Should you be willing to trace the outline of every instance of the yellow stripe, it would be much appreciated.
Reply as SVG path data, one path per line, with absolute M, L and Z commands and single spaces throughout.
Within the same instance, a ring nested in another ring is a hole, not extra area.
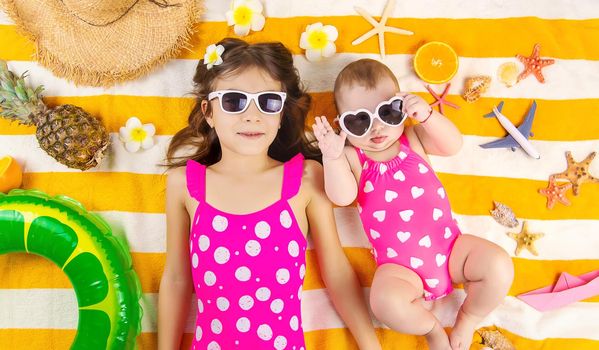
M 598 19 L 578 20 L 555 20 L 530 17 L 496 19 L 438 19 L 389 18 L 387 24 L 412 31 L 416 34 L 411 36 L 386 34 L 386 50 L 388 54 L 401 54 L 414 53 L 422 42 L 435 40 L 444 41 L 451 45 L 461 57 L 514 57 L 517 53 L 527 55 L 531 53 L 533 44 L 539 42 L 542 46 L 541 55 L 569 59 L 584 59 L 595 60 L 599 59 L 599 48 L 595 43 L 599 23 Z M 256 32 L 244 39 L 251 42 L 258 42 L 280 40 L 296 54 L 304 52 L 299 46 L 299 37 L 307 25 L 317 22 L 336 26 L 342 34 L 336 41 L 337 52 L 378 53 L 378 42 L 375 37 L 357 46 L 352 46 L 351 42 L 373 27 L 359 16 L 316 17 L 267 18 L 264 30 Z M 206 46 L 228 36 L 233 36 L 232 29 L 223 22 L 206 22 L 196 25 L 197 32 L 192 39 L 190 51 L 184 50 L 179 54 L 179 58 L 199 59 L 203 56 Z M 35 48 L 26 38 L 15 32 L 14 26 L 2 25 L 0 29 L 0 47 L 10 47 L 16 44 L 16 48 L 1 53 L 0 58 L 12 60 L 31 60 Z M 556 41 L 555 36 L 574 38 L 577 40 Z M 502 38 L 500 45 L 494 38 Z M 466 35 L 469 40 L 463 40 Z
M 45 97 L 45 102 L 50 106 L 69 104 L 80 106 L 90 114 L 101 119 L 106 128 L 111 132 L 118 132 L 120 127 L 124 126 L 129 117 L 137 116 L 145 123 L 153 123 L 159 135 L 173 135 L 187 124 L 187 119 L 195 101 L 191 98 L 147 97 L 139 96 L 102 95 L 100 96 L 65 97 Z M 537 100 L 537 110 L 532 128 L 534 140 L 544 140 L 569 141 L 591 139 L 597 139 L 599 134 L 599 123 L 573 123 L 571 119 L 573 115 L 585 115 L 590 111 L 599 110 L 599 99 L 580 99 L 576 100 Z M 457 126 L 463 134 L 499 137 L 505 136 L 506 132 L 495 119 L 481 117 L 502 101 L 506 101 L 502 112 L 516 125 L 519 125 L 524 119 L 531 104 L 530 99 L 513 99 L 483 98 L 475 103 L 467 103 L 460 96 L 452 95 L 448 99 L 462 107 L 458 110 L 445 108 L 445 113 Z M 314 116 L 327 115 L 331 120 L 337 115 L 331 91 L 330 92 L 312 93 L 313 103 L 306 122 L 308 127 L 314 123 Z M 35 134 L 35 128 L 23 126 L 0 118 L 0 135 Z M 434 99 L 427 93 L 418 94 L 431 103 Z
M 44 329 L 0 329 L 0 349 L 20 350 L 41 349 L 68 350 L 75 336 L 76 330 Z M 498 328 L 514 345 L 516 349 L 537 350 L 562 350 L 566 349 L 587 350 L 596 350 L 599 346 L 599 341 L 579 338 L 549 338 L 541 340 L 534 340 L 519 336 L 504 329 Z M 349 329 L 343 328 L 341 329 L 329 329 L 304 332 L 307 349 L 358 349 Z M 387 329 L 376 329 L 377 336 L 386 350 L 426 349 L 426 340 L 421 336 L 415 336 L 403 334 Z M 157 333 L 147 333 L 141 333 L 137 340 L 137 345 L 140 350 L 157 349 Z M 184 333 L 181 349 L 189 349 L 193 338 L 193 333 Z M 484 347 L 480 343 L 480 335 L 474 334 L 471 350 L 480 350 Z
M 439 173 L 439 178 L 446 188 L 454 212 L 465 215 L 488 215 L 493 206 L 493 201 L 498 201 L 509 205 L 519 218 L 544 219 L 599 219 L 599 213 L 596 209 L 596 204 L 599 200 L 599 184 L 588 183 L 581 186 L 580 195 L 575 197 L 569 192 L 567 196 L 572 202 L 571 206 L 557 205 L 551 210 L 546 209 L 546 197 L 539 195 L 536 190 L 547 187 L 546 181 L 478 176 L 458 175 Z M 164 203 L 165 176 L 114 172 L 109 173 L 95 172 L 78 173 L 66 172 L 62 173 L 24 173 L 23 188 L 36 188 L 51 194 L 63 194 L 77 199 L 89 210 L 115 210 L 137 212 L 164 213 Z M 565 155 L 562 167 L 566 167 Z
M 50 261 L 36 255 L 20 253 L 16 254 L 0 255 L 0 266 L 8 266 L 19 267 L 0 281 L 0 289 L 68 288 L 72 288 L 71 284 L 65 274 Z M 576 275 L 599 269 L 599 260 L 530 260 L 513 258 L 516 277 L 510 290 L 509 295 L 515 296 L 554 283 L 561 272 L 566 272 Z M 160 281 L 163 272 L 166 253 L 134 253 L 132 255 L 134 269 L 138 275 L 144 293 L 158 293 Z M 355 271 L 362 286 L 367 287 L 371 285 L 375 269 L 375 265 L 369 249 L 363 248 L 343 248 Z M 308 250 L 306 258 L 307 262 L 307 272 L 304 283 L 304 290 L 325 289 L 321 279 L 316 258 L 316 253 L 312 250 Z M 584 300 L 590 302 L 599 302 L 599 296 Z

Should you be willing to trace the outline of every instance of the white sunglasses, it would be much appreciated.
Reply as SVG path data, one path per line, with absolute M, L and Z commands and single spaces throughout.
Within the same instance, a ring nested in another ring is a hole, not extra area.
M 278 91 L 267 91 L 256 93 L 251 93 L 235 90 L 218 90 L 208 94 L 208 101 L 218 97 L 220 102 L 220 106 L 223 111 L 230 114 L 239 114 L 244 112 L 249 106 L 251 101 L 254 100 L 254 102 L 260 111 L 265 114 L 276 114 L 281 112 L 286 98 L 286 93 Z
M 393 127 L 400 126 L 407 118 L 407 114 L 403 112 L 403 100 L 400 96 L 395 96 L 390 99 L 382 102 L 378 104 L 373 113 L 365 109 L 359 109 L 355 111 L 346 111 L 336 118 L 342 130 L 349 135 L 356 137 L 364 137 L 371 129 L 375 118 L 379 119 L 384 124 Z

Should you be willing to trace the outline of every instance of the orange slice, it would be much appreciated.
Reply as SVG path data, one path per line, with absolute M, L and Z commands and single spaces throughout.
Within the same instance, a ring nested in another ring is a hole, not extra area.
M 435 84 L 439 84 L 447 82 L 456 74 L 458 67 L 458 57 L 455 51 L 446 43 L 436 41 L 427 43 L 421 46 L 417 51 L 414 58 L 414 68 L 418 76 L 425 82 Z
M 0 192 L 7 192 L 11 189 L 17 188 L 21 186 L 22 180 L 22 170 L 19 164 L 10 156 L 7 156 L 0 159 Z

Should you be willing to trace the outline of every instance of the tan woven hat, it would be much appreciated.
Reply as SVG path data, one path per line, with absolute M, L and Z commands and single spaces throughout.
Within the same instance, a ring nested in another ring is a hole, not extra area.
M 37 58 L 42 65 L 48 68 L 56 75 L 71 80 L 77 84 L 97 86 L 108 86 L 144 75 L 156 66 L 175 56 L 182 48 L 187 47 L 193 30 L 193 24 L 198 21 L 202 8 L 202 0 L 0 0 L 0 4 L 22 32 L 36 43 Z

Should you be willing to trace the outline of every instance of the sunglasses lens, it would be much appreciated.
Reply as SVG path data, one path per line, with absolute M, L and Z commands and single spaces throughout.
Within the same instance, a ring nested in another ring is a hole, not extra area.
M 386 123 L 392 125 L 397 125 L 401 124 L 404 120 L 406 116 L 402 111 L 403 101 L 399 99 L 397 99 L 387 104 L 383 105 L 379 108 L 378 113 L 380 118 Z
M 357 136 L 361 136 L 365 134 L 370 127 L 371 120 L 370 115 L 364 112 L 360 112 L 356 114 L 347 114 L 343 119 L 343 123 L 346 129 L 354 135 Z
M 247 98 L 244 94 L 236 92 L 228 92 L 223 94 L 221 98 L 222 108 L 225 112 L 229 112 L 234 113 L 242 111 L 246 106 L 248 102 Z
M 283 106 L 283 101 L 281 96 L 277 94 L 269 93 L 263 93 L 258 96 L 258 102 L 261 110 L 265 113 L 272 113 L 270 114 L 278 113 L 282 110 Z

